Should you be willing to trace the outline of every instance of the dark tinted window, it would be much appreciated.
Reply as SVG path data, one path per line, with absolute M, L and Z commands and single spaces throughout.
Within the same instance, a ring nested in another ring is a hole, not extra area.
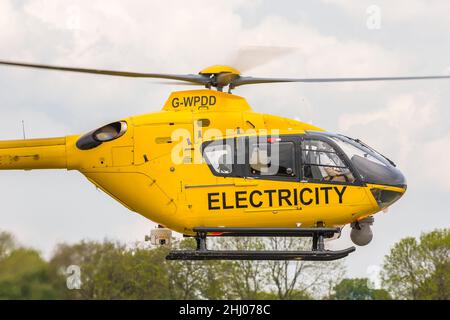
M 351 183 L 355 181 L 355 178 L 349 169 L 331 145 L 321 140 L 307 139 L 302 142 L 302 160 L 303 178 L 312 181 L 325 182 L 323 181 L 336 182 L 346 182 Z
M 329 137 L 334 140 L 351 161 L 353 165 L 359 172 L 363 181 L 369 183 L 399 186 L 406 185 L 406 180 L 402 173 L 394 166 L 393 162 L 362 143 L 358 143 L 358 140 L 352 140 L 343 136 Z
M 261 176 L 277 176 L 292 177 L 296 175 L 295 164 L 295 148 L 293 142 L 278 142 L 274 143 L 263 143 L 250 145 L 249 152 L 249 161 L 250 171 L 252 175 Z
M 223 140 L 219 141 L 215 141 L 209 144 L 205 148 L 204 146 L 203 155 L 205 159 L 212 169 L 216 175 L 231 175 L 233 172 L 234 149 L 234 145 L 233 140 Z

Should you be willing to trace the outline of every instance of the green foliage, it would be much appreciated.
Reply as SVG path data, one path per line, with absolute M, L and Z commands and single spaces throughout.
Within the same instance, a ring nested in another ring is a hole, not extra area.
M 58 270 L 60 275 L 64 275 L 64 270 L 71 265 L 79 265 L 81 269 L 81 279 L 82 285 L 80 290 L 70 290 L 66 288 L 64 298 L 85 299 L 162 299 L 167 298 L 167 274 L 162 267 L 167 250 L 160 248 L 151 250 L 135 248 L 131 250 L 118 243 L 106 241 L 102 243 L 84 242 L 72 246 L 66 245 L 59 245 L 50 263 L 52 270 Z M 59 280 L 60 287 L 66 286 L 66 282 Z
M 390 252 L 385 258 L 382 274 L 382 280 L 384 285 L 395 298 L 402 299 L 427 299 L 448 300 L 450 297 L 450 229 L 439 229 L 431 232 L 422 234 L 419 241 L 412 237 L 404 238 L 393 247 Z
M 42 259 L 37 251 L 31 249 L 19 248 L 4 256 L 0 260 L 0 299 L 52 299 L 57 298 L 58 294 L 51 284 L 50 280 L 52 277 L 48 270 L 46 262 Z
M 227 298 L 245 300 L 258 299 L 259 295 L 263 290 L 267 281 L 264 272 L 265 267 L 263 261 L 257 261 L 238 260 L 234 261 L 227 261 L 223 262 L 226 273 L 222 275 L 227 285 Z M 219 250 L 263 250 L 267 249 L 264 242 L 257 238 L 219 238 L 216 244 Z
M 11 251 L 15 249 L 17 245 L 15 240 L 12 234 L 11 234 L 7 232 L 4 231 L 0 232 L 0 259 L 2 259 L 9 255 Z
M 391 299 L 390 295 L 386 290 L 382 289 L 373 289 L 369 287 L 369 280 L 366 278 L 357 278 L 353 279 L 344 279 L 338 284 L 334 288 L 334 294 L 329 298 L 335 300 L 387 300 Z
M 326 295 L 331 299 L 391 299 L 391 294 L 394 298 L 407 299 L 449 299 L 450 287 L 450 267 L 449 256 L 450 240 L 449 229 L 422 234 L 419 241 L 413 238 L 405 238 L 395 245 L 385 259 L 382 274 L 383 285 L 389 290 L 369 288 L 367 279 L 342 279 L 343 270 L 341 261 L 324 263 L 300 261 L 169 261 L 164 259 L 171 248 L 165 246 L 156 248 L 137 245 L 126 246 L 120 243 L 106 240 L 102 242 L 84 241 L 74 244 L 59 244 L 48 262 L 35 250 L 19 246 L 11 234 L 0 231 L 0 299 L 285 299 L 300 300 L 317 298 Z M 230 239 L 221 238 L 209 243 L 221 249 L 242 250 L 300 250 L 311 245 L 304 241 L 297 241 L 292 238 L 267 239 L 247 238 Z M 81 286 L 80 290 L 69 290 L 67 286 L 68 276 L 68 266 L 80 266 Z M 189 249 L 195 248 L 195 240 L 188 238 L 175 241 L 172 248 Z

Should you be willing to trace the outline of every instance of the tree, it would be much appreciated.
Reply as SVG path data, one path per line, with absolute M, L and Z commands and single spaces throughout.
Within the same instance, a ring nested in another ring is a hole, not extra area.
M 422 235 L 421 239 L 420 256 L 423 262 L 423 268 L 428 271 L 426 276 L 423 280 L 418 290 L 418 295 L 420 299 L 450 300 L 450 229 L 438 230 Z
M 383 268 L 381 275 L 383 284 L 395 298 L 402 299 L 439 299 L 448 300 L 450 293 L 450 229 L 438 229 L 431 232 L 422 234 L 419 241 L 411 237 L 405 238 L 393 246 L 390 252 L 385 258 Z
M 369 287 L 369 279 L 365 278 L 356 278 L 354 279 L 344 279 L 333 288 L 334 293 L 329 299 L 338 300 L 390 300 L 391 298 L 389 294 L 386 290 L 382 289 L 373 289 Z
M 79 265 L 81 272 L 81 280 L 82 284 L 80 290 L 64 290 L 64 298 L 91 299 L 167 299 L 169 296 L 167 271 L 164 267 L 164 258 L 167 252 L 166 248 L 148 249 L 142 249 L 137 246 L 130 248 L 116 242 L 106 241 L 102 243 L 84 241 L 78 244 L 72 245 L 60 244 L 50 262 L 52 270 L 59 270 L 59 274 L 65 277 L 57 280 L 61 288 L 66 287 L 65 276 L 65 271 L 69 265 Z
M 25 299 L 208 299 L 311 299 L 322 286 L 339 277 L 336 272 L 338 264 L 327 264 L 299 261 L 253 261 L 249 260 L 235 261 L 167 261 L 165 258 L 171 248 L 167 246 L 155 247 L 139 244 L 129 245 L 107 240 L 102 242 L 92 241 L 83 241 L 73 244 L 58 244 L 49 262 L 45 261 L 38 252 L 32 249 L 20 247 L 16 244 L 12 235 L 2 232 L 0 236 L 0 298 Z M 212 245 L 216 244 L 221 249 L 244 250 L 297 250 L 303 242 L 298 240 L 278 238 L 265 241 L 257 238 L 219 238 L 210 240 Z M 195 247 L 194 239 L 175 240 L 172 248 L 183 249 L 191 249 Z M 71 290 L 73 276 L 81 281 L 81 287 L 76 290 Z M 81 273 L 68 273 L 75 268 Z
M 321 292 L 329 283 L 333 283 L 341 278 L 343 274 L 343 266 L 341 262 L 321 262 L 296 260 L 298 261 L 266 261 L 265 275 L 270 282 L 270 287 L 279 300 L 312 299 L 312 293 L 316 296 L 320 296 Z M 309 240 L 290 237 L 271 237 L 266 243 L 266 250 L 280 251 L 295 250 L 295 251 L 308 250 L 312 246 Z
M 32 249 L 22 248 L 18 248 L 11 251 L 8 255 L 4 255 L 0 260 L 0 299 L 54 299 L 58 297 L 58 291 L 52 286 L 51 281 L 52 276 L 48 269 L 48 264 L 42 258 L 38 252 Z
M 229 299 L 234 299 L 229 283 L 230 277 L 230 271 L 232 267 L 232 263 L 229 261 L 223 261 L 217 260 L 215 261 L 204 261 L 203 263 L 204 267 L 202 269 L 204 273 L 199 285 L 199 290 L 202 298 L 210 300 Z
M 74 245 L 64 244 L 58 244 L 54 253 L 50 261 L 50 267 L 55 274 L 59 275 L 54 280 L 63 293 L 63 298 L 68 299 L 93 299 L 98 298 L 98 291 L 100 287 L 96 282 L 96 275 L 102 263 L 106 259 L 102 259 L 108 252 L 115 249 L 115 244 L 110 242 L 99 243 L 92 241 L 82 241 Z M 80 290 L 69 290 L 66 285 L 66 270 L 71 265 L 80 266 L 81 286 Z
M 170 261 L 165 264 L 169 273 L 168 277 L 169 281 L 169 290 L 171 299 L 197 299 L 201 297 L 200 285 L 205 274 L 204 273 L 203 262 L 199 261 L 191 261 L 188 260 L 184 261 Z M 195 247 L 195 239 L 184 239 L 184 240 L 173 242 L 173 247 L 181 250 L 194 249 Z
M 258 299 L 263 291 L 267 283 L 267 279 L 264 273 L 265 267 L 265 261 L 239 260 L 224 262 L 226 263 L 226 273 L 224 277 L 229 298 L 232 298 L 245 300 Z M 265 245 L 263 241 L 257 238 L 243 237 L 235 238 L 222 238 L 216 243 L 220 249 L 237 250 L 265 250 Z
M 5 231 L 1 231 L 0 234 L 0 260 L 4 258 L 12 252 L 17 246 L 16 240 L 15 239 L 13 235 Z
M 302 299 L 312 299 L 312 295 L 320 296 L 324 288 L 342 278 L 343 270 L 342 262 L 330 262 L 324 263 L 308 261 L 261 261 L 243 260 L 227 262 L 226 273 L 221 273 L 228 288 L 229 297 L 240 299 Z M 288 250 L 302 250 L 311 245 L 307 240 L 290 237 L 283 238 L 277 237 L 263 240 L 258 238 L 248 237 L 235 239 L 223 238 L 218 241 L 220 249 L 243 250 L 269 250 L 273 251 Z
M 129 292 L 125 291 L 123 299 L 168 299 L 170 294 L 170 289 L 168 284 L 170 275 L 167 269 L 165 257 L 169 251 L 167 247 L 151 248 L 146 248 L 134 249 L 127 253 L 127 261 L 129 261 L 128 274 L 133 275 L 127 285 Z

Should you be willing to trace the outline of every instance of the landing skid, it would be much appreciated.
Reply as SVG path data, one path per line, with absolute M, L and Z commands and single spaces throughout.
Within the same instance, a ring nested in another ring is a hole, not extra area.
M 193 229 L 197 234 L 196 238 L 197 244 L 197 250 L 179 250 L 171 251 L 166 258 L 168 260 L 293 260 L 316 261 L 330 261 L 343 258 L 355 250 L 355 247 L 350 247 L 346 249 L 337 251 L 325 250 L 324 243 L 324 239 L 333 237 L 336 233 L 340 233 L 340 228 L 208 228 L 201 227 Z M 206 236 L 251 237 L 311 237 L 313 242 L 311 251 L 257 251 L 253 250 L 249 251 L 225 250 L 208 250 L 206 246 Z

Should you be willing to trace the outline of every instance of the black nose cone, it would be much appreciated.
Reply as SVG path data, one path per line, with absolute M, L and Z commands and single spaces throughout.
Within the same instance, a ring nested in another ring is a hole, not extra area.
M 363 157 L 358 156 L 354 156 L 351 160 L 360 173 L 364 182 L 383 185 L 397 186 L 406 188 L 406 180 L 404 176 L 401 171 L 392 165 L 383 164 L 370 161 Z

